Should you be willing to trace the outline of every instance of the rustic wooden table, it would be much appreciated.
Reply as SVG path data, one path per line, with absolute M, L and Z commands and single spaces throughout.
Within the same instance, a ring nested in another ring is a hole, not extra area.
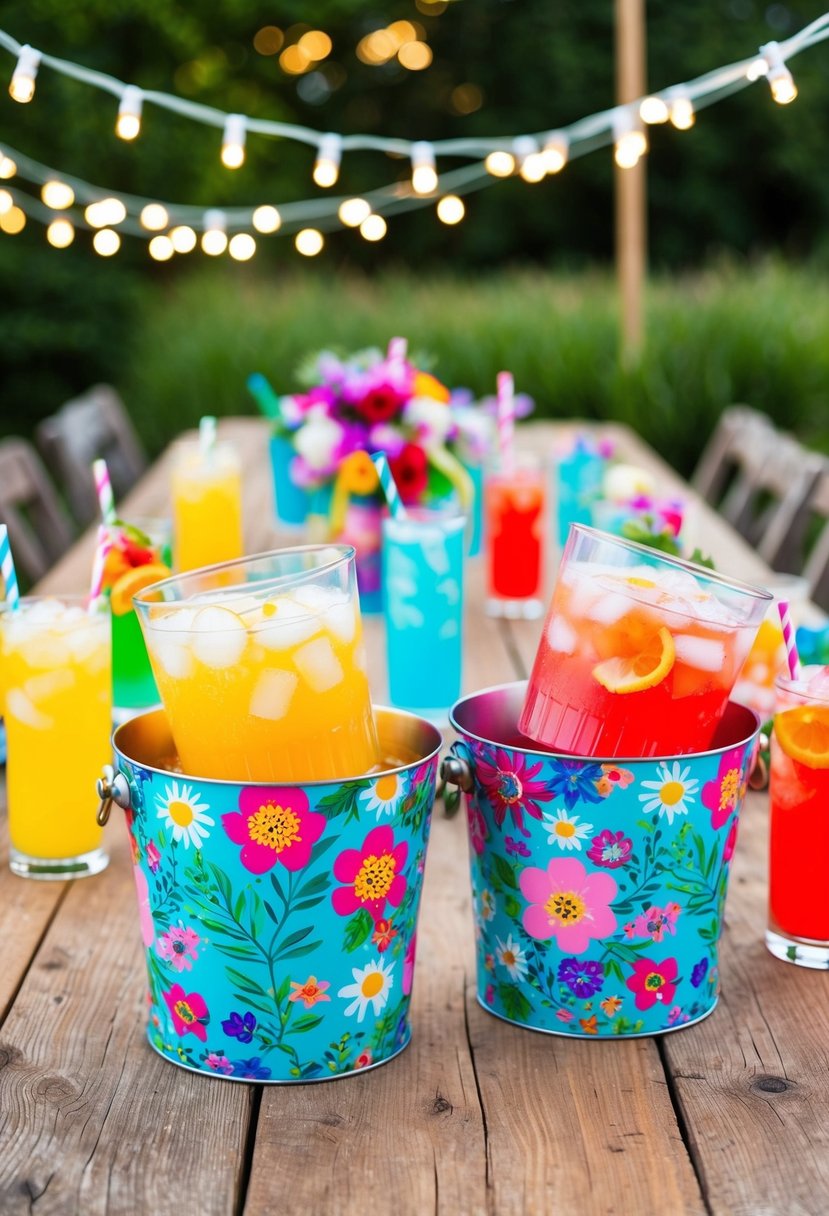
M 175 1068 L 152 1052 L 145 1039 L 145 979 L 126 833 L 116 813 L 105 835 L 113 859 L 104 874 L 84 882 L 40 883 L 15 879 L 6 867 L 5 815 L 0 825 L 0 1212 L 63 1216 L 268 1213 L 525 1214 L 823 1213 L 829 1210 L 829 976 L 777 962 L 764 950 L 767 796 L 749 794 L 732 876 L 721 952 L 722 996 L 714 1015 L 696 1026 L 659 1038 L 597 1042 L 551 1037 L 503 1023 L 475 1001 L 473 932 L 463 816 L 448 820 L 436 806 L 426 873 L 413 1004 L 413 1040 L 405 1053 L 383 1068 L 328 1084 L 276 1087 L 221 1083 Z M 539 627 L 491 621 L 482 614 L 482 575 L 478 561 L 469 574 L 465 687 L 469 691 L 527 676 Z M 244 450 L 248 550 L 272 548 L 283 540 L 273 526 L 264 429 L 256 419 L 238 419 L 221 426 Z M 723 569 L 747 577 L 764 575 L 762 564 L 716 516 L 697 506 L 695 535 Z M 123 506 L 124 514 L 159 515 L 168 511 L 168 463 L 160 459 Z M 87 581 L 92 535 L 85 536 L 40 586 L 42 590 L 79 590 Z M 604 427 L 624 457 L 655 470 L 667 491 L 688 489 L 631 431 Z M 381 624 L 368 620 L 374 697 L 385 699 Z M 532 424 L 522 430 L 522 441 L 540 450 L 573 431 L 565 425 Z M 60 779 L 44 756 L 42 798 L 58 797 Z

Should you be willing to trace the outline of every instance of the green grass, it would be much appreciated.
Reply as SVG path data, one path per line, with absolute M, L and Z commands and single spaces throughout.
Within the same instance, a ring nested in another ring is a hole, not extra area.
M 645 350 L 640 359 L 625 369 L 620 365 L 615 281 L 608 272 L 565 277 L 539 272 L 503 272 L 479 278 L 387 273 L 374 278 L 340 277 L 309 271 L 267 281 L 250 278 L 250 268 L 207 268 L 153 293 L 125 356 L 119 385 L 148 447 L 155 453 L 183 427 L 194 425 L 202 413 L 233 414 L 254 411 L 244 384 L 250 371 L 262 371 L 280 392 L 297 388 L 296 368 L 309 353 L 327 347 L 347 351 L 374 344 L 384 346 L 392 334 L 406 335 L 413 353 L 428 355 L 433 369 L 447 384 L 470 387 L 478 396 L 492 391 L 498 370 L 512 369 L 517 387 L 536 398 L 536 416 L 618 420 L 630 424 L 680 471 L 689 474 L 723 407 L 739 400 L 762 410 L 813 446 L 829 451 L 829 283 L 820 274 L 770 261 L 754 267 L 721 266 L 692 276 L 655 279 L 647 290 Z

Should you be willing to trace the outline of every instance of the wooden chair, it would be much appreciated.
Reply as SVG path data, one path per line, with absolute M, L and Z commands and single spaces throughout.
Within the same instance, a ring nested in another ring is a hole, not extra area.
M 36 451 L 31 444 L 19 437 L 0 440 L 0 520 L 6 524 L 20 580 L 30 583 L 37 582 L 69 547 L 74 537 L 72 528 L 62 508 L 57 494 Z
M 85 526 L 97 517 L 99 510 L 91 469 L 93 460 L 102 457 L 106 460 L 116 500 L 129 490 L 147 466 L 146 456 L 120 397 L 111 386 L 102 384 L 92 387 L 83 395 L 67 403 L 55 414 L 41 422 L 36 429 L 37 443 L 51 472 L 62 485 L 71 511 L 79 523 Z
M 745 461 L 747 451 L 753 449 L 767 437 L 773 426 L 768 416 L 745 405 L 736 404 L 724 409 L 718 424 L 705 447 L 691 478 L 691 484 L 700 496 L 713 506 L 719 505 L 736 479 Z
M 810 599 L 824 610 L 829 612 L 829 460 L 822 458 L 822 469 L 800 519 L 796 540 L 800 546 L 800 554 L 793 558 L 787 554 L 785 568 L 801 569 L 808 582 Z M 805 551 L 805 562 L 801 557 Z

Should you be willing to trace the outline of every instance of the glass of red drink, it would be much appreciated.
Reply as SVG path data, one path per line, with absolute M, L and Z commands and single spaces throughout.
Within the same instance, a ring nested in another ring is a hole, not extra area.
M 770 592 L 727 579 L 715 572 L 630 541 L 580 525 L 572 525 L 551 605 L 547 615 L 518 726 L 525 735 L 552 751 L 578 755 L 637 758 L 707 751 L 771 597 Z
M 827 896 L 827 846 L 829 842 L 829 667 L 805 667 L 798 681 L 782 676 L 776 681 L 777 705 L 771 742 L 769 883 L 767 947 L 776 957 L 808 968 L 829 969 L 829 900 Z
M 485 480 L 484 493 L 487 582 L 486 610 L 488 615 L 518 619 L 535 619 L 543 613 L 543 568 L 546 533 L 547 500 L 545 471 L 538 460 L 522 453 L 516 455 L 513 469 L 500 468 L 490 473 Z

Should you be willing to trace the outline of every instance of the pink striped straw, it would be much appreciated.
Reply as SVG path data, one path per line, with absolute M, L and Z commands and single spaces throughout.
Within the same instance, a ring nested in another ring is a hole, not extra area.
M 389 340 L 387 355 L 388 362 L 404 362 L 406 358 L 408 346 L 407 339 L 403 337 L 394 337 Z
M 514 377 L 509 371 L 498 372 L 496 380 L 497 386 L 497 420 L 499 447 L 503 471 L 510 476 L 514 471 L 514 430 L 515 418 Z
M 104 571 L 106 558 L 113 546 L 113 541 L 108 527 L 102 524 L 98 526 L 96 548 L 93 563 L 88 600 L 88 605 L 91 610 L 102 593 L 104 577 Z
M 796 646 L 795 633 L 792 623 L 789 610 L 789 601 L 780 599 L 777 604 L 778 611 L 780 617 L 786 654 L 790 677 L 794 681 L 801 679 L 801 666 Z
M 116 515 L 113 492 L 107 466 L 104 459 L 96 459 L 92 466 L 96 492 L 99 502 L 103 522 L 107 524 L 115 523 Z

